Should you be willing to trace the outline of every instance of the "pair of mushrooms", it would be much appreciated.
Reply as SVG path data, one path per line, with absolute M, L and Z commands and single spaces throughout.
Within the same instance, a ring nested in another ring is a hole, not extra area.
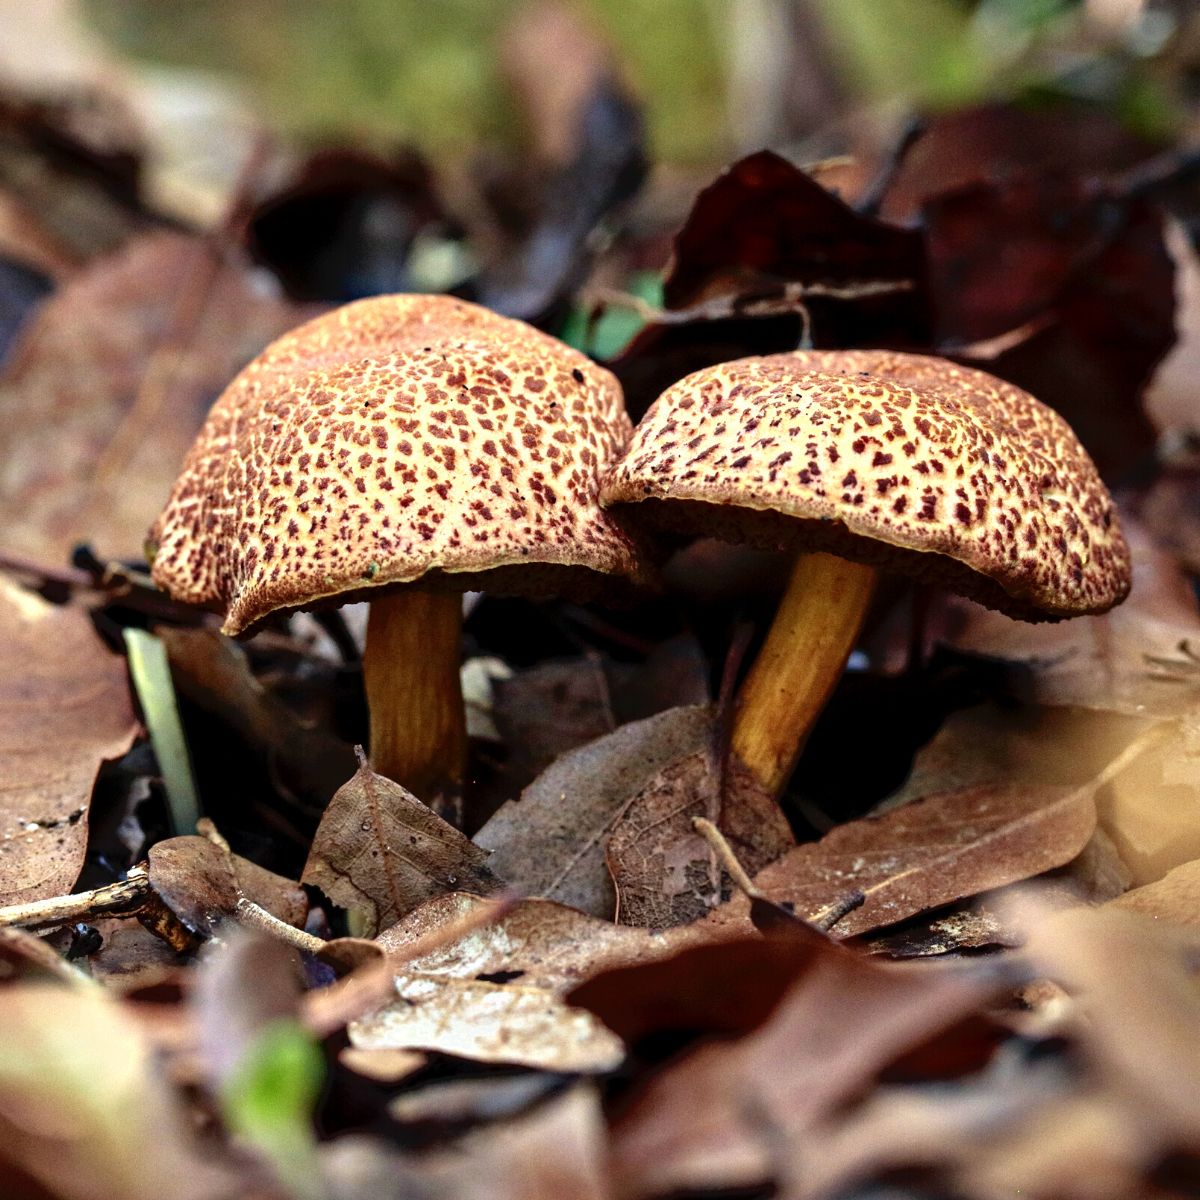
M 528 326 L 449 297 L 408 295 L 367 299 L 315 319 L 274 343 L 236 378 L 215 406 L 151 535 L 154 579 L 176 598 L 224 611 L 226 633 L 242 634 L 273 613 L 370 598 L 365 671 L 374 766 L 426 799 L 461 784 L 467 743 L 459 675 L 462 592 L 479 588 L 513 594 L 586 596 L 646 582 L 650 572 L 636 531 L 660 528 L 795 549 L 800 554 L 767 641 L 742 687 L 732 748 L 767 788 L 778 793 L 853 646 L 879 570 L 898 571 L 961 593 L 1018 618 L 1035 621 L 1102 612 L 1123 600 L 1130 586 L 1130 561 L 1108 493 L 1066 422 L 1026 393 L 985 374 L 932 358 L 881 351 L 799 352 L 739 360 L 695 373 L 667 389 L 633 431 L 615 377 L 571 348 Z

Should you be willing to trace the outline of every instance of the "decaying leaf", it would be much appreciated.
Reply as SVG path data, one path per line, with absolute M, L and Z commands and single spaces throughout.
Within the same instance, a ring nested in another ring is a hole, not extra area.
M 520 800 L 507 802 L 475 836 L 475 843 L 493 852 L 489 864 L 493 871 L 522 892 L 560 902 L 597 917 L 611 917 L 616 907 L 611 877 L 605 863 L 605 842 L 623 808 L 657 771 L 697 750 L 710 736 L 711 710 L 699 706 L 673 709 L 626 725 L 559 758 L 523 792 Z
M 498 890 L 499 882 L 485 864 L 488 855 L 400 785 L 374 772 L 364 758 L 357 773 L 334 794 L 317 830 L 302 877 L 304 883 L 320 887 L 337 905 L 363 911 L 368 936 L 389 927 L 424 900 L 458 889 L 484 894 Z
M 1133 889 L 1109 902 L 1115 907 L 1136 912 L 1168 924 L 1183 926 L 1200 926 L 1200 859 L 1176 866 L 1160 879 Z
M 230 918 L 242 896 L 253 901 L 287 924 L 301 926 L 308 908 L 306 895 L 298 885 L 230 852 L 206 838 L 198 836 L 183 836 L 159 842 L 149 850 L 148 867 L 152 888 L 187 927 L 210 937 L 224 921 Z
M 98 769 L 103 761 L 120 757 L 130 747 L 136 727 L 123 662 L 104 647 L 83 610 L 67 607 L 57 608 L 0 577 L 0 903 L 17 903 L 69 893 L 83 865 L 87 839 L 89 802 Z
M 605 853 L 618 896 L 618 917 L 623 924 L 653 927 L 679 926 L 699 918 L 722 901 L 722 877 L 705 839 L 691 827 L 694 817 L 708 817 L 719 827 L 746 871 L 754 872 L 784 855 L 795 844 L 788 823 L 776 802 L 743 766 L 732 761 L 722 779 L 707 750 L 700 750 L 660 771 L 624 806 L 617 817 Z
M 265 753 L 272 776 L 289 792 L 323 806 L 354 766 L 353 748 L 323 729 L 307 727 L 292 709 L 260 684 L 250 670 L 244 653 L 236 643 L 212 630 L 163 627 L 156 632 L 166 646 L 177 688 L 193 702 L 224 720 L 251 745 Z

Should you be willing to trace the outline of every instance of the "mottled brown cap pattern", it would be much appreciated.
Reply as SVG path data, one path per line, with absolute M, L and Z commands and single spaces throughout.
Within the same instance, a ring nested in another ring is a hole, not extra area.
M 239 633 L 277 610 L 305 607 L 416 580 L 464 589 L 498 582 L 507 591 L 544 590 L 546 584 L 589 590 L 607 574 L 637 579 L 640 561 L 634 544 L 597 505 L 598 477 L 629 441 L 630 425 L 615 377 L 563 343 L 524 324 L 449 297 L 404 295 L 363 300 L 320 317 L 274 342 L 232 382 L 214 407 L 151 534 L 154 580 L 175 597 L 226 612 L 226 632 Z
M 628 520 L 799 549 L 824 550 L 933 581 L 1017 617 L 1033 621 L 1102 612 L 1123 600 L 1130 587 L 1130 559 L 1111 499 L 1085 451 L 1064 419 L 1020 389 L 976 370 L 933 358 L 887 351 L 813 351 L 743 359 L 696 372 L 670 387 L 644 416 L 625 455 L 609 472 L 602 489 L 602 503 L 622 507 Z

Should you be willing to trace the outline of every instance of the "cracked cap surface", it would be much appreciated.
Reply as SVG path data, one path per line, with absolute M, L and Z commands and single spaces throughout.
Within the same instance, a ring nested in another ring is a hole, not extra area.
M 150 535 L 154 581 L 178 599 L 223 611 L 226 633 L 239 633 L 276 611 L 367 597 L 381 587 L 416 581 L 463 590 L 496 584 L 508 592 L 593 592 L 608 574 L 638 580 L 641 560 L 634 543 L 597 505 L 598 477 L 626 444 L 632 429 L 614 376 L 571 348 L 534 328 L 448 296 L 371 297 L 319 317 L 277 340 L 235 378 L 211 412 Z
M 1125 598 L 1131 583 L 1130 559 L 1111 497 L 1068 423 L 1025 391 L 979 371 L 927 356 L 868 350 L 796 352 L 729 362 L 691 374 L 665 391 L 642 419 L 624 456 L 611 468 L 602 486 L 601 501 L 651 525 L 800 550 L 823 550 L 925 579 L 1027 621 L 1104 612 Z

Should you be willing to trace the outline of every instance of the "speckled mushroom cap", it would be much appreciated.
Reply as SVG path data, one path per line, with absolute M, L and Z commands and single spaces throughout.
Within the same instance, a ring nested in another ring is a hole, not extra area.
M 626 454 L 608 471 L 600 498 L 633 521 L 773 546 L 826 551 L 925 579 L 1024 620 L 1045 620 L 1105 611 L 1125 598 L 1130 586 L 1130 561 L 1111 498 L 1067 422 L 1027 393 L 982 372 L 930 357 L 866 350 L 792 353 L 738 360 L 696 372 L 667 389 L 642 419 Z
M 165 509 L 150 534 L 154 580 L 177 598 L 225 612 L 225 632 L 240 633 L 272 612 L 369 596 L 386 586 L 414 581 L 466 590 L 479 585 L 510 592 L 593 592 L 606 575 L 636 580 L 640 570 L 637 547 L 597 504 L 598 477 L 628 442 L 631 430 L 616 378 L 571 348 L 531 327 L 450 297 L 405 295 L 367 299 L 323 315 L 274 342 L 234 380 L 217 402 L 187 459 Z

